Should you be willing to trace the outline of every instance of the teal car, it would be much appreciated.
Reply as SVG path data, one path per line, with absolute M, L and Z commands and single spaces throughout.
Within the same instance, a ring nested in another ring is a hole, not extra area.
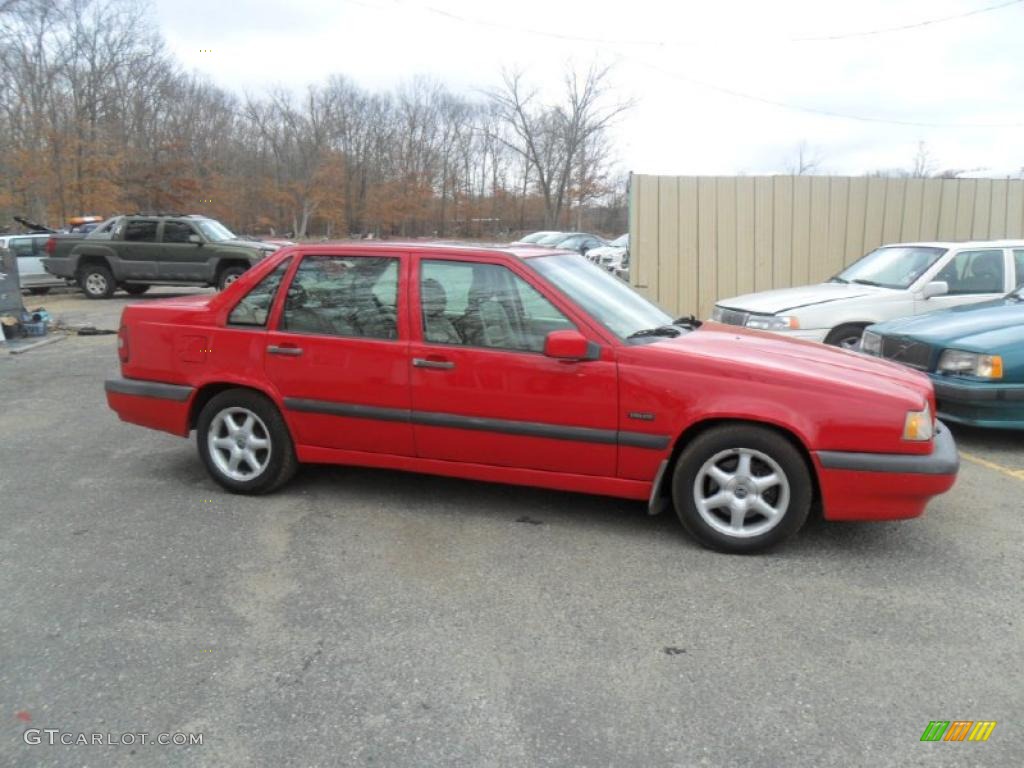
M 861 352 L 895 361 L 927 373 L 934 385 L 939 417 L 944 421 L 983 427 L 1024 429 L 1024 283 L 1015 290 L 998 300 L 894 320 L 868 327 L 862 339 Z

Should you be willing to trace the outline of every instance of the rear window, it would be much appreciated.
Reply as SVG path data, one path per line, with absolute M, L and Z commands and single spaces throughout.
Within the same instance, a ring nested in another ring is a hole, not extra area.
M 1016 274 L 1015 284 L 1017 288 L 1024 287 L 1024 249 L 1020 250 L 1014 250 L 1014 258 Z
M 292 259 L 288 258 L 248 292 L 230 313 L 228 321 L 231 325 L 252 326 L 260 327 L 265 326 L 278 289 Z

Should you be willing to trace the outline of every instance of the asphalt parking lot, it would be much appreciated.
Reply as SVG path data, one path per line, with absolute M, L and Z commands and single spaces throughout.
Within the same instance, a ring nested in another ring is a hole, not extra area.
M 230 496 L 208 479 L 191 442 L 120 423 L 106 407 L 101 381 L 117 371 L 114 336 L 74 337 L 15 357 L 0 351 L 0 702 L 0 766 L 40 766 L 1004 766 L 1024 764 L 1024 591 L 1024 434 L 955 430 L 964 458 L 959 482 L 918 520 L 877 524 L 810 524 L 793 542 L 765 557 L 728 557 L 703 550 L 686 538 L 673 517 L 647 517 L 644 504 L 365 469 L 307 467 L 285 490 L 263 499 Z M 202 746 L 26 745 L 27 727 L 79 733 L 202 733 Z M 29 299 L 69 323 L 114 328 L 124 299 L 95 303 L 70 294 Z M 921 743 L 929 720 L 997 720 L 988 743 Z

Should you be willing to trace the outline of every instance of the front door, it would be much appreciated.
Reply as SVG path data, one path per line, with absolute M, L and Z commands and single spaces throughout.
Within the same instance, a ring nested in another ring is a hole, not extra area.
M 577 327 L 543 292 L 546 288 L 501 264 L 479 259 L 433 259 L 421 257 L 418 262 L 414 340 L 411 347 L 412 418 L 418 456 L 425 458 L 613 477 L 616 469 L 616 365 L 606 359 L 567 363 L 542 354 L 547 332 Z
M 960 251 L 949 258 L 931 279 L 935 281 L 945 281 L 949 288 L 947 294 L 926 299 L 915 300 L 915 314 L 940 310 L 960 305 L 977 303 L 1001 297 L 1011 289 L 1012 269 L 1008 269 L 1008 256 L 1003 249 L 977 249 Z
M 160 277 L 167 280 L 200 281 L 207 279 L 206 258 L 208 249 L 203 245 L 189 241 L 190 236 L 198 234 L 190 223 L 182 221 L 165 220 L 163 224 L 162 237 L 161 260 L 159 266 Z
M 336 255 L 304 254 L 286 291 L 284 301 L 266 337 L 265 371 L 284 399 L 285 414 L 298 446 L 414 456 L 412 428 L 409 422 L 409 344 L 402 275 L 405 260 L 401 254 L 349 255 L 342 252 Z

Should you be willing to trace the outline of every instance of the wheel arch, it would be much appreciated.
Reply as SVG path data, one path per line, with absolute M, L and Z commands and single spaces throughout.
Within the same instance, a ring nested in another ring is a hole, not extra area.
M 221 381 L 212 381 L 198 387 L 191 400 L 188 417 L 188 431 L 194 430 L 197 425 L 199 416 L 203 409 L 214 397 L 223 392 L 234 389 L 248 390 L 267 398 L 281 414 L 285 424 L 289 426 L 279 398 L 272 392 L 249 383 L 243 382 Z
M 817 470 L 807 445 L 797 432 L 777 423 L 749 416 L 738 417 L 716 416 L 699 420 L 687 426 L 674 441 L 667 460 L 666 471 L 661 475 L 659 488 L 653 489 L 652 498 L 671 499 L 671 480 L 673 472 L 681 454 L 690 443 L 702 434 L 716 428 L 729 425 L 741 425 L 762 427 L 778 434 L 796 448 L 805 463 L 812 481 L 812 512 L 820 512 L 821 504 L 821 493 Z

